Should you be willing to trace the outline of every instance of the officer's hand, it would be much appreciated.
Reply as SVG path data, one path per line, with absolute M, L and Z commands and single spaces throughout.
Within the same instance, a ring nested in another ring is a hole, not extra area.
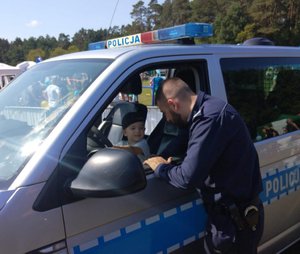
M 155 156 L 155 157 L 148 158 L 148 159 L 144 161 L 144 164 L 148 165 L 153 171 L 155 171 L 159 164 L 166 164 L 170 163 L 169 158 L 168 161 L 163 158 L 164 157 L 159 156 Z

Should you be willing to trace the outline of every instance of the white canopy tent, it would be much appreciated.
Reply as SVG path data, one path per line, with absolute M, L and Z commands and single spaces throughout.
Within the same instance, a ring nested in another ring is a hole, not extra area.
M 2 63 L 0 63 L 0 89 L 7 85 L 15 76 L 19 75 L 22 71 L 20 68 L 12 66 Z
M 0 63 L 0 74 L 1 76 L 6 75 L 16 75 L 20 73 L 21 71 L 21 69 L 17 67 L 12 66 L 2 63 Z

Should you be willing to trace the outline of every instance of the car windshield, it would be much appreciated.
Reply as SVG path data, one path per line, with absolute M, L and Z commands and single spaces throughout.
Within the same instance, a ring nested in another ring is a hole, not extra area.
M 35 151 L 72 105 L 88 87 L 111 62 L 111 60 L 99 59 L 81 59 L 79 60 L 70 60 L 47 62 L 40 63 L 25 72 L 0 91 L 0 190 L 4 190 L 8 188 L 20 171 L 25 163 Z

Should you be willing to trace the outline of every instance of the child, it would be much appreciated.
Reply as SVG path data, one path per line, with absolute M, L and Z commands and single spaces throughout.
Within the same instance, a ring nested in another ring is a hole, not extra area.
M 128 139 L 127 140 L 123 140 L 116 145 L 115 147 L 123 149 L 129 148 L 128 150 L 132 151 L 134 153 L 139 157 L 142 162 L 150 156 L 150 152 L 149 147 L 146 140 L 144 139 L 145 129 L 145 118 L 141 113 L 137 112 L 130 112 L 125 115 L 122 120 L 123 136 Z

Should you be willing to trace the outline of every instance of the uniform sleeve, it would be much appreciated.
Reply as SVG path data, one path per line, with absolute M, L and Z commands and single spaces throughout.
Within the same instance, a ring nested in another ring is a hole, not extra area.
M 174 186 L 180 188 L 185 188 L 194 187 L 201 188 L 203 185 L 205 180 L 208 176 L 210 171 L 226 145 L 224 139 L 225 134 L 222 125 L 222 121 L 217 118 L 209 117 L 205 118 L 201 117 L 197 117 L 193 122 L 190 131 L 190 135 L 186 157 L 184 159 L 181 165 L 175 166 L 168 164 L 163 164 L 158 167 L 155 172 L 155 175 L 164 179 Z

